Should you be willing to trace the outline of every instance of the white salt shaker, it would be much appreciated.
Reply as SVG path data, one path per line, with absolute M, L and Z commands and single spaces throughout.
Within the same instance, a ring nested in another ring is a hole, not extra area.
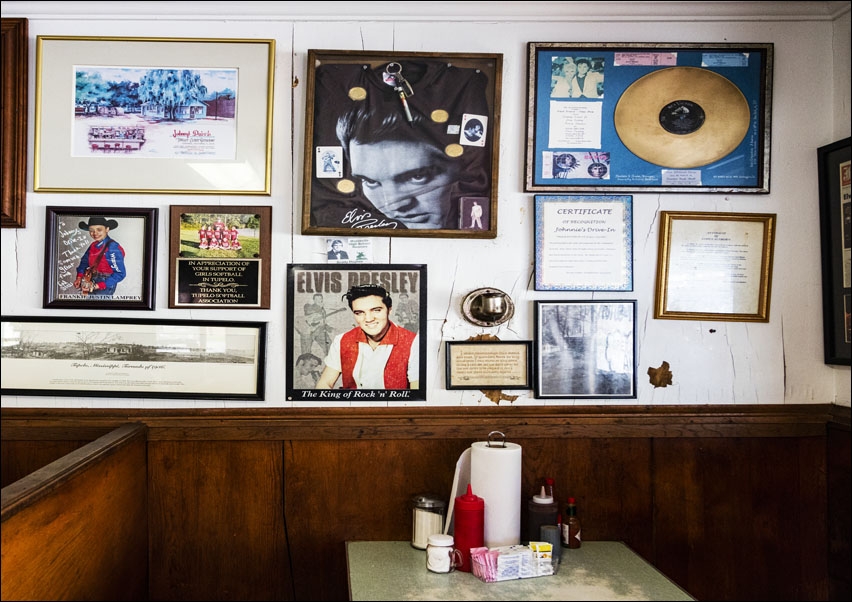
M 428 570 L 437 573 L 449 573 L 462 564 L 462 559 L 460 551 L 454 548 L 454 539 L 452 535 L 438 533 L 429 536 L 426 551 L 426 565 Z

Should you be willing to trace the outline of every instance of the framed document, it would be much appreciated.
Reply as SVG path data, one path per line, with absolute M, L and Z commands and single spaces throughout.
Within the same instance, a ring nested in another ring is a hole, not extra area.
M 70 317 L 62 318 L 2 316 L 2 395 L 25 395 L 233 400 L 264 400 L 266 324 L 257 322 L 217 322 L 201 320 L 144 320 Z
M 276 41 L 256 39 L 150 38 L 38 36 L 36 40 L 36 90 L 34 158 L 34 192 L 52 192 L 270 195 L 273 78 Z
M 653 44 L 530 42 L 528 46 L 528 103 L 525 190 L 529 192 L 632 191 L 643 189 L 672 192 L 723 192 L 768 193 L 773 59 L 773 44 Z
M 613 196 L 587 195 L 557 196 L 535 195 L 535 290 L 612 291 L 633 291 L 633 263 L 632 196 L 626 195 Z
M 286 392 L 288 401 L 316 401 L 371 402 L 424 400 L 426 395 L 426 266 L 402 264 L 290 264 L 287 268 L 287 287 L 286 346 L 289 352 L 286 362 Z
M 536 300 L 534 304 L 536 341 L 535 378 L 534 394 L 536 398 L 636 398 L 635 347 L 635 322 L 636 300 L 608 301 L 550 301 Z
M 852 273 L 852 172 L 850 168 L 850 137 L 817 149 L 819 186 L 822 264 L 824 338 L 825 362 L 829 364 L 848 365 L 852 362 Z
M 502 64 L 502 54 L 484 54 L 401 52 L 361 52 L 313 49 L 308 51 L 302 233 L 338 236 L 381 236 L 495 238 L 497 233 L 497 192 Z
M 672 319 L 769 322 L 769 315 L 776 214 L 760 214 L 662 211 L 660 217 L 657 276 L 654 317 Z
M 446 346 L 446 389 L 532 389 L 532 341 L 447 341 Z
M 155 305 L 155 285 L 158 208 L 46 207 L 46 257 L 43 308 L 110 309 L 132 309 L 153 310 Z
M 180 206 L 172 205 L 170 219 L 170 308 L 191 307 L 197 308 L 268 309 L 270 304 L 271 206 Z

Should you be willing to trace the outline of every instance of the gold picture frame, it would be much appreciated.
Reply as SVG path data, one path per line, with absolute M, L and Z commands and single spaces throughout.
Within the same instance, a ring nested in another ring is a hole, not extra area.
M 660 217 L 654 317 L 660 319 L 705 320 L 758 322 L 769 322 L 776 214 L 661 211 Z

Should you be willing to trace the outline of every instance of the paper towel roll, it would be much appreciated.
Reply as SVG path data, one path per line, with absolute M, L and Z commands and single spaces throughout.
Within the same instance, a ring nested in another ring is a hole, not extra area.
M 518 444 L 500 442 L 484 441 L 473 443 L 471 447 L 470 470 L 470 481 L 473 492 L 484 499 L 485 504 L 484 521 L 484 543 L 488 548 L 516 544 L 520 542 L 522 449 Z

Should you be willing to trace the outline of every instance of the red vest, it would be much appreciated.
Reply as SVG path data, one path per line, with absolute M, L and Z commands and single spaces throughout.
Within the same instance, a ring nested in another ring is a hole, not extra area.
M 385 389 L 407 389 L 409 385 L 407 372 L 411 346 L 416 334 L 391 322 L 389 330 L 381 341 L 379 345 L 393 345 L 384 372 L 384 381 Z M 358 344 L 362 342 L 366 344 L 368 339 L 361 329 L 356 327 L 343 335 L 341 339 L 340 348 L 342 375 L 342 389 L 353 389 L 357 388 L 353 374 L 359 351 Z

